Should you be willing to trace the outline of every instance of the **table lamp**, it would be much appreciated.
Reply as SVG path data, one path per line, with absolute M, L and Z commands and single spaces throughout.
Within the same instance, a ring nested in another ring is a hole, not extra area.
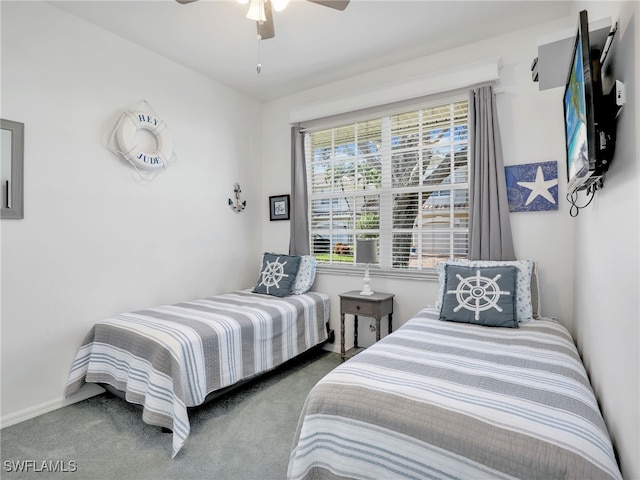
M 369 269 L 369 265 L 373 263 L 377 263 L 377 239 L 356 239 L 356 256 L 355 260 L 356 264 L 365 264 L 365 268 L 364 285 L 363 289 L 360 293 L 360 295 L 370 296 L 374 293 L 371 289 L 370 284 Z

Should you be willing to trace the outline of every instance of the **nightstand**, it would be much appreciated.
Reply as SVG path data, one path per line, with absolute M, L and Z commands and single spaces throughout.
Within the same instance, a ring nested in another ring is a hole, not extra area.
M 354 290 L 340 294 L 341 332 L 341 357 L 343 362 L 365 349 L 358 346 L 358 315 L 375 318 L 376 324 L 376 341 L 380 340 L 380 326 L 381 318 L 386 315 L 388 316 L 388 333 L 392 333 L 392 325 L 393 303 L 394 294 L 377 292 L 370 296 L 360 295 L 360 291 Z M 354 346 L 346 352 L 345 347 L 345 314 L 350 314 L 354 316 Z

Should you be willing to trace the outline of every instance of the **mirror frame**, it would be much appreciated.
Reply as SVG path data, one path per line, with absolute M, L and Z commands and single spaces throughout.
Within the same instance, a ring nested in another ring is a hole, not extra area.
M 4 207 L 0 208 L 0 218 L 5 219 L 24 219 L 24 198 L 23 194 L 24 180 L 24 124 L 4 119 L 0 119 L 0 129 L 11 131 L 11 183 L 10 208 Z M 2 202 L 4 205 L 4 198 Z

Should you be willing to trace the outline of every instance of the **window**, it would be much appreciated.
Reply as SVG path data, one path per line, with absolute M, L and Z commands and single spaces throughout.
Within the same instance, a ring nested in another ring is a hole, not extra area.
M 305 133 L 309 202 L 310 240 L 311 248 L 320 265 L 354 265 L 355 238 L 378 238 L 380 266 L 386 270 L 423 270 L 448 257 L 468 257 L 469 190 L 467 153 L 468 135 L 468 103 L 466 98 L 437 104 L 378 116 L 372 118 L 315 130 L 311 129 Z

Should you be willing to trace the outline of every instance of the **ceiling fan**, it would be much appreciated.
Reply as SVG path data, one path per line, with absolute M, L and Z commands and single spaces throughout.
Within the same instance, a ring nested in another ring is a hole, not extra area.
M 283 10 L 287 5 L 290 0 L 236 0 L 242 4 L 249 3 L 249 9 L 246 17 L 256 21 L 258 37 L 261 40 L 266 40 L 275 36 L 272 10 L 279 11 Z M 348 6 L 350 0 L 307 0 L 307 1 L 342 11 Z M 175 0 L 181 4 L 189 4 L 198 0 Z

